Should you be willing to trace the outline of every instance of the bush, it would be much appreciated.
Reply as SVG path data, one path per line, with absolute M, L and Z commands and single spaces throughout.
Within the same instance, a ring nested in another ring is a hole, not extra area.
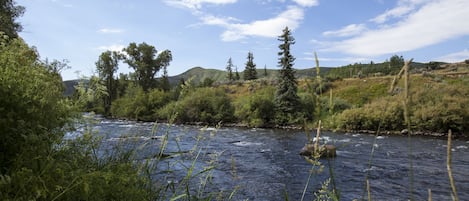
M 141 87 L 137 86 L 130 86 L 127 90 L 127 92 L 124 97 L 122 97 L 114 101 L 111 106 L 111 112 L 113 116 L 123 118 L 127 118 L 139 120 L 149 121 L 153 121 L 157 119 L 156 111 L 163 107 L 171 100 L 171 96 L 170 92 L 165 92 L 159 89 L 152 89 L 146 94 Z
M 182 97 L 179 101 L 170 103 L 155 113 L 160 118 L 169 118 L 176 114 L 176 121 L 183 123 L 196 122 L 203 122 L 211 124 L 216 124 L 220 122 L 232 122 L 234 119 L 234 109 L 229 98 L 222 88 L 197 88 L 196 90 L 190 91 Z
M 72 108 L 68 101 L 63 98 L 62 94 L 64 90 L 60 76 L 56 73 L 49 71 L 46 66 L 40 64 L 37 54 L 34 49 L 30 48 L 20 39 L 13 39 L 8 45 L 0 46 L 0 131 L 1 138 L 0 147 L 0 162 L 1 166 L 0 173 L 8 172 L 15 162 L 32 159 L 37 154 L 46 152 L 51 148 L 54 143 L 60 142 L 63 135 L 63 128 L 69 121 L 72 116 Z
M 299 96 L 301 101 L 301 105 L 303 116 L 306 120 L 310 121 L 314 120 L 314 118 L 316 114 L 316 96 L 310 93 L 300 93 Z
M 441 132 L 445 133 L 450 129 L 455 132 L 463 132 L 469 129 L 469 108 L 467 107 L 469 104 L 469 89 L 467 89 L 467 82 L 462 82 L 458 83 L 454 83 L 451 85 L 436 83 L 432 85 L 427 85 L 427 87 L 416 92 L 412 121 L 415 125 L 417 129 L 426 131 Z
M 342 129 L 351 130 L 367 130 L 376 131 L 379 127 L 382 130 L 400 130 L 404 128 L 403 108 L 401 102 L 396 100 L 396 97 L 384 97 L 386 98 L 379 99 L 369 104 L 365 104 L 363 107 L 359 108 L 348 109 L 344 111 L 338 115 L 338 127 Z
M 248 124 L 249 126 L 260 127 L 266 126 L 273 123 L 275 114 L 275 110 L 273 109 L 275 106 L 274 102 L 273 102 L 275 90 L 273 87 L 265 87 L 260 89 L 248 96 L 241 97 L 236 100 L 236 111 L 235 116 L 241 121 Z

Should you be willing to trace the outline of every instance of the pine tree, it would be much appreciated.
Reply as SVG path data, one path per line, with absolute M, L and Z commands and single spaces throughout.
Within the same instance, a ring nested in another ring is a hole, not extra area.
M 246 66 L 244 72 L 244 80 L 252 80 L 257 79 L 257 76 L 256 65 L 253 61 L 254 57 L 253 58 L 253 53 L 249 52 L 248 53 L 248 58 L 247 56 L 248 62 L 247 60 Z
M 291 54 L 290 49 L 290 45 L 294 44 L 295 40 L 291 34 L 291 31 L 286 27 L 283 31 L 282 35 L 277 38 L 281 43 L 279 46 L 280 52 L 278 53 L 279 57 L 278 63 L 281 68 L 280 73 L 278 79 L 278 85 L 274 101 L 276 106 L 276 119 L 277 123 L 281 124 L 285 124 L 295 119 L 298 114 L 300 103 L 300 99 L 297 93 L 298 84 L 295 77 L 295 72 L 293 68 L 295 58 Z
M 227 63 L 228 63 L 226 68 L 228 75 L 227 73 L 227 77 L 229 81 L 233 81 L 235 78 L 233 74 L 233 65 L 231 57 L 230 57 Z
M 240 80 L 240 76 L 236 65 L 235 67 L 235 80 Z

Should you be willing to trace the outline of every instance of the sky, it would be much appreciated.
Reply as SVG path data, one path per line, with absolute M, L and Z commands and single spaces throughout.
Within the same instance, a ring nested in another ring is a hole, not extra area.
M 131 42 L 140 43 L 144 42 L 153 46 L 160 52 L 167 49 L 172 51 L 173 60 L 167 70 L 170 76 L 182 73 L 193 67 L 199 67 L 224 70 L 230 57 L 239 72 L 243 71 L 247 60 L 248 52 L 253 52 L 256 68 L 279 69 L 278 62 L 279 43 L 278 38 L 286 26 L 290 28 L 296 43 L 290 48 L 295 59 L 294 68 L 301 69 L 315 67 L 314 52 L 318 55 L 320 66 L 333 67 L 357 63 L 382 62 L 394 55 L 402 56 L 407 60 L 412 58 L 418 62 L 440 61 L 449 62 L 459 62 L 469 58 L 469 0 L 271 0 L 78 0 L 16 0 L 17 4 L 26 7 L 26 13 L 18 20 L 24 27 L 20 35 L 29 45 L 36 47 L 42 59 L 67 60 L 70 68 L 62 72 L 63 80 L 69 80 L 96 74 L 95 63 L 102 52 L 109 50 L 120 51 Z M 118 72 L 127 73 L 133 71 L 125 64 L 120 64 Z

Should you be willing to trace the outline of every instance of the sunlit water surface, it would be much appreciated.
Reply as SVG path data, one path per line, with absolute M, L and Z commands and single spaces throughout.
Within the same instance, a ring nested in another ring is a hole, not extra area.
M 294 130 L 223 128 L 208 128 L 193 126 L 172 125 L 103 119 L 99 118 L 94 127 L 95 134 L 102 136 L 104 145 L 110 147 L 128 141 L 133 141 L 125 148 L 137 150 L 138 160 L 143 161 L 154 158 L 161 148 L 161 139 L 154 137 L 168 134 L 169 138 L 165 153 L 172 153 L 194 151 L 178 155 L 162 161 L 154 175 L 155 179 L 166 177 L 168 181 L 179 182 L 186 174 L 188 168 L 199 152 L 194 172 L 201 171 L 211 163 L 216 166 L 211 173 L 212 178 L 206 189 L 210 191 L 218 191 L 231 192 L 236 189 L 233 200 L 254 200 L 259 201 L 284 200 L 287 192 L 289 200 L 300 200 L 302 196 L 312 165 L 297 153 L 308 140 L 304 131 Z M 332 167 L 337 188 L 340 193 L 341 200 L 367 199 L 365 178 L 368 176 L 372 200 L 408 200 L 411 196 L 411 171 L 413 175 L 413 192 L 412 197 L 416 200 L 428 200 L 428 189 L 432 190 L 433 200 L 450 200 L 450 186 L 446 169 L 447 140 L 424 137 L 412 137 L 410 146 L 408 138 L 403 136 L 377 136 L 373 135 L 323 132 L 320 141 L 338 146 L 337 157 L 331 160 L 321 159 L 320 162 L 326 167 L 322 173 L 312 175 L 304 200 L 312 200 L 323 182 L 330 177 L 329 167 Z M 453 161 L 453 172 L 460 200 L 469 200 L 469 141 L 461 140 L 454 140 L 452 149 Z M 68 138 L 73 138 L 81 134 L 77 131 L 66 136 Z M 166 168 L 170 168 L 172 173 L 160 173 Z M 194 185 L 200 184 L 200 180 L 194 179 Z

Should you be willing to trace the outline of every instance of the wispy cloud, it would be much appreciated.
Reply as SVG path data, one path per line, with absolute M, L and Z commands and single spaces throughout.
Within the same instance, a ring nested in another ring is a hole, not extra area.
M 303 19 L 304 15 L 304 10 L 296 6 L 290 6 L 287 10 L 272 18 L 263 20 L 259 20 L 248 23 L 232 23 L 232 20 L 217 19 L 211 18 L 208 20 L 204 18 L 204 23 L 210 25 L 217 25 L 227 28 L 221 35 L 222 41 L 234 41 L 250 36 L 273 37 L 277 37 L 279 34 L 279 30 L 281 30 L 287 26 L 293 30 L 299 26 L 299 22 Z
M 192 10 L 200 9 L 201 8 L 203 4 L 212 4 L 219 5 L 236 3 L 238 1 L 236 0 L 165 0 L 166 3 L 173 6 L 180 7 L 188 8 Z
M 287 6 L 284 11 L 270 18 L 243 23 L 239 20 L 233 17 L 223 17 L 215 16 L 201 9 L 204 4 L 212 4 L 219 5 L 236 3 L 236 0 L 166 0 L 167 4 L 180 7 L 189 8 L 201 21 L 201 23 L 196 25 L 204 25 L 219 26 L 225 29 L 220 36 L 223 41 L 236 41 L 250 36 L 271 37 L 277 37 L 280 31 L 287 26 L 291 29 L 294 30 L 299 27 L 300 23 L 304 18 L 304 8 L 319 5 L 318 0 L 292 0 L 296 4 Z M 265 4 L 269 2 L 261 2 Z
M 299 5 L 303 7 L 310 7 L 319 5 L 319 1 L 317 0 L 292 0 L 295 2 Z
M 114 51 L 121 52 L 126 46 L 119 44 L 111 44 L 113 45 L 104 46 L 100 46 L 96 49 L 103 51 Z
M 371 21 L 379 24 L 384 23 L 389 20 L 393 18 L 401 18 L 418 8 L 419 5 L 424 4 L 430 2 L 429 0 L 399 0 L 397 5 L 394 9 L 389 10 L 382 14 L 370 20 Z
M 407 0 L 410 2 L 418 2 L 419 7 L 402 18 L 397 23 L 384 26 L 371 30 L 370 29 L 355 37 L 345 40 L 337 42 L 325 50 L 336 51 L 356 55 L 364 55 L 368 56 L 389 54 L 413 50 L 436 44 L 451 39 L 466 35 L 469 35 L 469 26 L 466 25 L 469 20 L 467 12 L 469 5 L 469 1 L 465 0 L 447 0 L 443 1 L 435 0 Z
M 318 56 L 318 60 L 321 62 L 331 62 L 350 63 L 366 63 L 372 61 L 372 59 L 371 58 L 363 57 L 340 57 L 336 58 L 330 57 L 321 57 L 319 54 Z M 305 52 L 304 55 L 306 56 L 299 58 L 299 59 L 311 61 L 315 61 L 314 54 L 310 52 Z
M 124 31 L 121 29 L 115 29 L 103 28 L 97 31 L 98 33 L 109 34 L 107 33 L 113 34 L 117 33 L 121 33 Z
M 332 36 L 345 37 L 357 35 L 361 33 L 366 30 L 366 25 L 364 24 L 350 24 L 338 30 L 333 31 L 329 31 L 323 32 L 323 35 L 326 36 Z
M 457 52 L 448 54 L 443 56 L 436 59 L 437 61 L 448 62 L 459 62 L 463 61 L 467 59 L 469 59 L 469 50 L 467 49 Z

